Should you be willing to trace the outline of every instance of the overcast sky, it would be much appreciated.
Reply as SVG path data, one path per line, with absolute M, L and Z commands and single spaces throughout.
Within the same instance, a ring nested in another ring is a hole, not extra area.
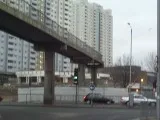
M 114 61 L 116 61 L 118 57 L 123 55 L 124 54 L 129 54 L 130 52 L 130 29 L 127 23 L 130 22 L 132 26 L 133 30 L 133 56 L 136 61 L 144 61 L 144 60 L 149 52 L 156 52 L 157 42 L 157 10 L 157 0 L 89 0 L 89 2 L 93 2 L 97 3 L 101 5 L 106 9 L 112 9 L 113 19 L 113 27 L 114 25 L 113 32 L 113 49 Z

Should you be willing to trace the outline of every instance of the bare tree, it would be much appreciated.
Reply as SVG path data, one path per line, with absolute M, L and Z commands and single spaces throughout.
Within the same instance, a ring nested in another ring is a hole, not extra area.
M 118 58 L 115 64 L 115 66 L 129 66 L 130 64 L 130 56 L 123 54 L 123 56 Z M 133 60 L 134 61 L 132 57 L 132 64 L 134 63 Z
M 156 59 L 156 53 L 152 52 L 150 52 L 149 54 L 148 52 L 148 55 L 145 59 L 145 63 L 148 70 L 152 72 L 156 72 L 157 70 L 157 59 L 156 61 L 157 57 Z
M 122 87 L 126 87 L 129 83 L 129 75 L 130 57 L 129 55 L 125 55 L 125 54 L 121 57 L 119 57 L 115 63 L 115 67 L 112 68 L 112 72 L 111 70 L 110 73 L 113 79 L 113 83 L 115 87 L 116 86 L 118 85 Z M 136 79 L 137 74 L 135 70 L 132 70 L 132 74 L 133 80 L 133 82 L 135 78 Z M 132 65 L 134 65 L 134 61 L 132 58 Z

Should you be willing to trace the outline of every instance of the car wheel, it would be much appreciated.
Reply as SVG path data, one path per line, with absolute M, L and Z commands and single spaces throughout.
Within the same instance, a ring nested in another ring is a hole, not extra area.
M 111 101 L 107 101 L 107 104 L 111 104 Z
M 156 105 L 156 103 L 152 102 L 151 101 L 150 106 L 155 107 Z
M 89 100 L 87 100 L 87 104 L 91 104 L 91 101 Z
M 129 101 L 127 101 L 126 104 L 126 106 L 130 107 L 129 106 Z

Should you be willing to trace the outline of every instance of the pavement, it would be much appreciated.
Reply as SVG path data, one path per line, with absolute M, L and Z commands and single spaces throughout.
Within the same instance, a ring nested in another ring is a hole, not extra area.
M 80 107 L 61 107 L 63 106 L 55 107 L 54 106 L 50 107 L 44 106 L 46 107 L 38 106 L 5 106 L 1 105 L 0 108 L 0 120 L 41 120 L 82 120 L 82 119 L 85 120 L 135 120 L 141 117 L 141 113 L 140 109 L 136 109 L 120 108 L 105 108 L 95 107 L 91 108 L 87 107 L 88 108 Z

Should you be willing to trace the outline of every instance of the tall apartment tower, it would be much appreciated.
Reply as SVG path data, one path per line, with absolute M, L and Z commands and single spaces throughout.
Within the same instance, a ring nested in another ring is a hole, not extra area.
M 16 71 L 31 70 L 35 70 L 35 63 L 36 53 L 33 48 L 33 44 L 27 42 L 22 39 L 7 33 L 0 31 L 0 71 L 6 73 L 15 73 Z M 11 6 L 17 8 L 18 6 L 17 0 L 1 0 L 2 2 L 6 2 Z M 25 8 L 24 7 L 22 4 L 20 9 L 24 12 L 26 12 L 30 10 Z
M 71 24 L 72 8 L 72 0 L 41 0 L 41 4 L 45 4 L 44 5 L 40 5 L 38 1 L 37 4 L 34 4 L 35 8 L 37 8 L 41 10 L 46 16 L 58 24 L 62 27 L 66 29 L 67 31 L 71 32 L 72 30 Z M 70 61 L 70 59 L 57 53 L 55 55 L 55 71 L 67 71 L 69 72 L 71 68 Z M 44 52 L 37 52 L 37 56 L 36 69 L 39 70 L 43 70 L 44 68 Z M 50 26 L 50 22 L 48 22 L 48 26 Z M 41 6 L 41 8 L 36 7 L 38 6 Z M 54 26 L 57 27 L 59 26 Z M 47 24 L 47 21 L 46 22 Z
M 113 51 L 112 53 L 113 40 L 112 35 L 113 37 L 113 22 L 112 11 L 110 10 L 104 10 L 103 7 L 97 4 L 93 3 L 88 3 L 88 1 L 86 0 L 75 0 L 74 2 L 76 5 L 76 12 L 72 14 L 75 14 L 76 18 L 74 19 L 76 24 L 73 28 L 76 31 L 73 31 L 77 37 L 101 53 L 103 57 L 102 58 L 104 62 L 105 67 L 107 66 L 111 66 L 113 63 Z
M 102 6 L 95 3 L 88 3 L 88 0 L 43 0 L 46 6 L 44 7 L 44 11 L 46 10 L 45 14 L 50 18 L 61 26 L 84 42 L 92 47 L 101 53 L 103 57 L 102 57 L 105 66 L 111 66 L 113 63 L 113 53 L 112 49 L 113 45 L 113 22 L 112 11 L 110 10 L 104 10 Z M 57 71 L 70 71 L 72 66 L 70 62 L 71 62 L 70 59 L 57 53 L 56 52 L 55 69 Z M 45 64 L 41 61 L 43 61 L 44 57 L 41 57 L 42 60 L 39 61 L 39 66 L 41 63 L 41 68 L 43 69 L 42 63 Z M 38 56 L 43 56 L 44 53 L 39 53 L 42 54 Z

